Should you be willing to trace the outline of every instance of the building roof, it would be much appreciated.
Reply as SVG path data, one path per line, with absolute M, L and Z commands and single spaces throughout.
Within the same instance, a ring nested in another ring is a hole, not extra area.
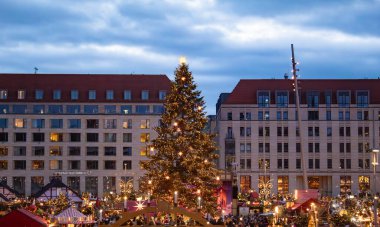
M 33 197 L 41 200 L 45 200 L 55 198 L 59 196 L 59 194 L 55 194 L 55 192 L 52 192 L 53 188 L 57 189 L 58 188 L 62 188 L 66 190 L 66 192 L 71 192 L 71 196 L 69 195 L 70 200 L 75 198 L 77 201 L 74 200 L 74 202 L 78 202 L 78 200 L 82 201 L 81 197 L 76 191 L 72 189 L 61 181 L 61 179 L 57 177 L 53 177 L 50 182 L 46 185 L 39 191 L 33 195 Z
M 162 102 L 159 98 L 159 91 L 169 91 L 171 82 L 166 75 L 141 75 L 133 74 L 129 75 L 125 74 L 13 74 L 8 73 L 4 74 L 0 74 L 0 90 L 4 89 L 8 91 L 8 98 L 0 102 L 63 102 L 72 102 L 70 95 L 71 90 L 78 90 L 79 94 L 79 99 L 73 102 L 106 102 L 110 103 L 121 102 L 133 103 L 140 102 L 147 103 Z M 44 91 L 44 98 L 41 100 L 35 100 L 35 92 L 38 88 Z M 26 98 L 22 100 L 17 100 L 17 90 L 26 90 Z M 53 100 L 53 90 L 61 90 L 61 100 Z M 88 90 L 96 90 L 96 100 L 88 100 Z M 114 100 L 106 100 L 106 90 L 114 90 Z M 124 90 L 131 90 L 132 100 L 124 100 L 123 95 Z M 149 90 L 149 100 L 141 100 L 141 91 Z
M 5 181 L 0 181 L 0 196 L 4 201 L 8 201 L 12 198 L 19 197 L 21 196 L 17 191 L 13 189 L 9 186 L 7 185 Z
M 351 103 L 356 103 L 356 99 L 355 92 L 361 90 L 369 90 L 370 96 L 370 103 L 380 103 L 380 79 L 299 79 L 298 82 L 301 93 L 301 102 L 306 104 L 306 91 L 320 91 L 320 103 L 325 104 L 324 92 L 329 91 L 332 93 L 332 102 L 336 104 L 336 92 L 340 90 L 351 90 Z M 289 103 L 293 105 L 295 100 L 293 89 L 293 80 L 287 79 L 241 79 L 223 104 L 257 104 L 257 91 L 261 90 L 270 91 L 271 93 L 271 104 L 275 104 L 275 91 L 289 91 Z
M 19 210 L 14 210 L 9 213 L 6 215 L 0 218 L 0 226 L 16 226 L 35 227 L 47 227 L 48 225 L 46 221 L 42 218 L 24 209 L 17 209 Z

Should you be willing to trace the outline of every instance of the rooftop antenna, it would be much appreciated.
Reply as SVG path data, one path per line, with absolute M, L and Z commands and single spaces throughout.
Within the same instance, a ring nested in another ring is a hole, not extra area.
M 303 186 L 304 190 L 308 190 L 308 181 L 307 177 L 306 166 L 305 155 L 303 149 L 303 141 L 302 134 L 301 119 L 300 108 L 299 91 L 297 77 L 298 77 L 297 72 L 300 70 L 296 68 L 297 62 L 295 61 L 294 50 L 293 44 L 291 44 L 291 48 L 292 56 L 291 61 L 292 59 L 292 70 L 293 78 L 292 78 L 294 82 L 293 84 L 295 92 L 296 98 L 297 119 L 298 121 L 298 128 L 300 140 L 300 151 L 301 161 L 303 176 Z
M 37 73 L 39 69 L 36 67 L 34 67 L 34 74 L 38 74 Z

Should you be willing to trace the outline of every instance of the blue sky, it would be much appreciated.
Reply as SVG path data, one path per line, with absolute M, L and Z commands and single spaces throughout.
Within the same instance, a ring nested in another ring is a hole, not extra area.
M 301 78 L 376 78 L 380 76 L 380 0 L 330 0 L 298 1 L 273 0 L 259 1 L 249 0 L 122 0 L 107 1 L 99 0 L 62 0 L 58 1 L 46 0 L 0 0 L 0 72 L 33 73 L 36 65 L 41 73 L 118 73 L 167 74 L 171 79 L 180 55 L 185 56 L 205 99 L 208 113 L 214 115 L 216 102 L 220 92 L 230 92 L 239 80 L 245 78 L 283 78 L 284 73 L 290 73 L 290 43 L 294 44 L 299 65 Z

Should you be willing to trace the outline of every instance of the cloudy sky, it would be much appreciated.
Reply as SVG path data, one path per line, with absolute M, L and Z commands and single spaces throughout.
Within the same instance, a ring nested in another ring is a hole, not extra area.
M 294 44 L 299 65 L 301 78 L 376 78 L 380 76 L 380 0 L 316 0 L 312 1 L 258 0 L 115 0 L 106 1 L 99 0 L 0 0 L 0 73 L 33 73 L 35 66 L 39 68 L 39 73 L 70 73 L 167 74 L 171 79 L 180 55 L 186 56 L 196 81 L 205 98 L 208 114 L 214 114 L 216 101 L 221 92 L 230 92 L 241 78 L 283 78 L 284 73 L 290 73 L 290 43 Z

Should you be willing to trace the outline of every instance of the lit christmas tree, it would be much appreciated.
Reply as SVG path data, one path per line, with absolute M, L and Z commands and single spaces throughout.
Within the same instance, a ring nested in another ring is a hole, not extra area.
M 192 74 L 189 70 L 187 64 L 182 62 L 175 72 L 175 81 L 172 83 L 170 92 L 166 98 L 165 111 L 162 116 L 161 124 L 155 129 L 158 134 L 157 138 L 152 141 L 152 147 L 148 156 L 150 159 L 141 163 L 142 167 L 147 171 L 145 176 L 142 181 L 141 188 L 150 195 L 154 196 L 157 200 L 162 200 L 189 208 L 201 210 L 212 214 L 216 212 L 217 208 L 217 189 L 220 185 L 219 174 L 214 162 L 217 157 L 215 153 L 216 148 L 213 140 L 214 136 L 209 134 L 204 131 L 207 121 L 205 114 L 203 111 L 204 105 L 203 97 L 200 96 L 201 92 L 196 90 L 197 87 L 193 80 Z

